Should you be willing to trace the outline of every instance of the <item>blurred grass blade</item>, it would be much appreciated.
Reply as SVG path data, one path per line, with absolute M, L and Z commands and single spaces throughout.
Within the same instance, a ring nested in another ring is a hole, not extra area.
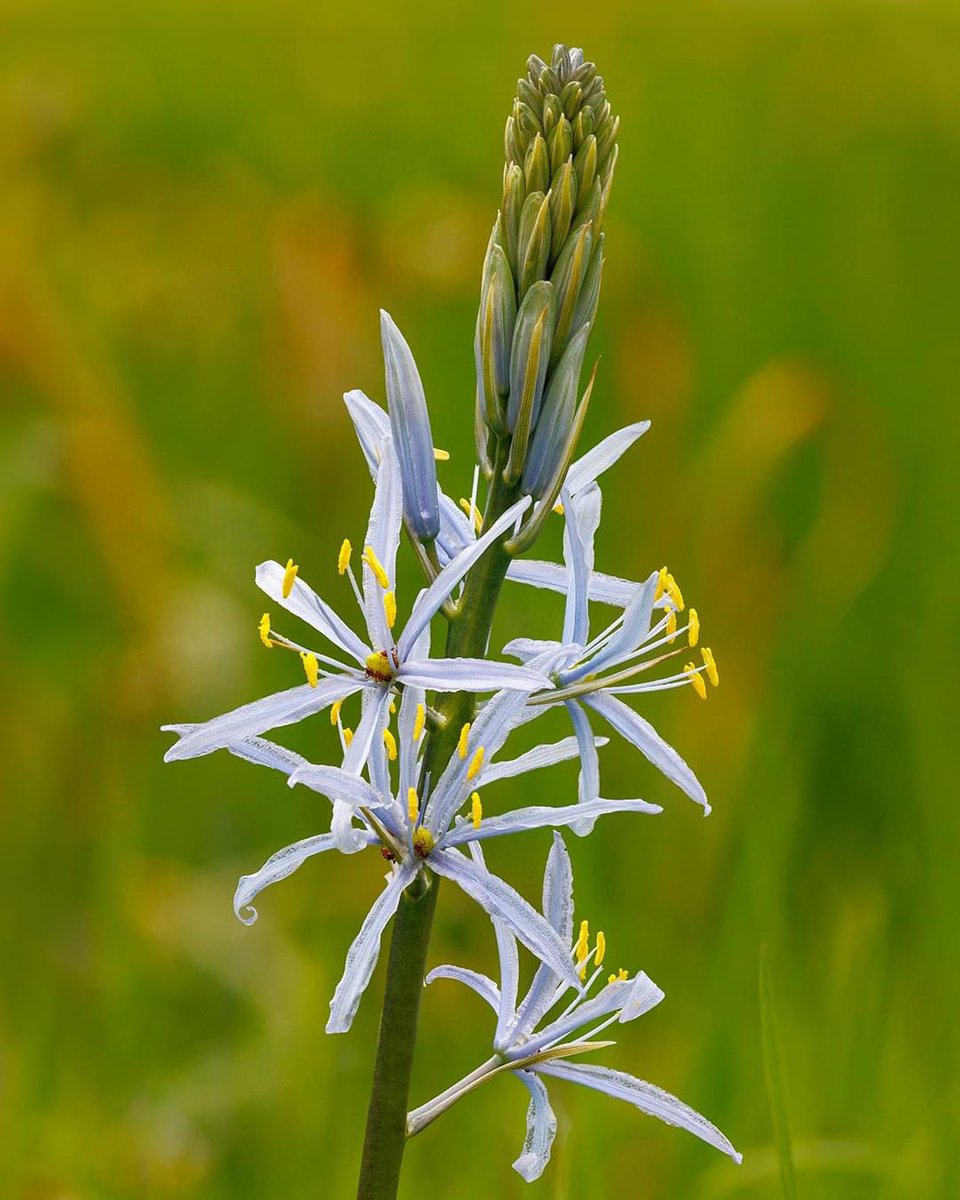
M 786 1101 L 785 1073 L 774 999 L 767 958 L 766 947 L 760 947 L 759 988 L 761 1039 L 767 1090 L 779 1162 L 784 1200 L 797 1200 L 797 1194 L 793 1154 Z

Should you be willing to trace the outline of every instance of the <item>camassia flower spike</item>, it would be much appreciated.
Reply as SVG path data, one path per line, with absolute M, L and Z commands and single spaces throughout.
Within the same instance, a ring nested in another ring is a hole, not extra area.
M 460 551 L 419 595 L 399 636 L 393 631 L 397 610 L 395 586 L 396 559 L 402 521 L 400 467 L 390 438 L 384 438 L 379 447 L 380 463 L 362 560 L 362 586 L 351 568 L 352 547 L 345 540 L 337 562 L 341 574 L 348 577 L 366 624 L 367 640 L 360 637 L 301 579 L 294 563 L 264 562 L 256 568 L 256 583 L 274 601 L 314 628 L 347 660 L 305 647 L 274 632 L 267 613 L 261 622 L 260 637 L 266 646 L 287 648 L 300 655 L 308 683 L 276 693 L 203 723 L 163 727 L 182 736 L 165 754 L 165 761 L 195 757 L 238 744 L 265 731 L 292 724 L 362 691 L 372 694 L 348 751 L 345 768 L 356 773 L 362 769 L 393 693 L 410 685 L 440 691 L 487 692 L 503 688 L 552 687 L 547 678 L 527 667 L 478 658 L 434 658 L 414 655 L 414 647 L 434 616 L 489 545 L 513 525 L 531 501 L 523 498 L 506 511 L 483 535 Z
M 720 682 L 715 661 L 708 647 L 701 650 L 702 663 L 686 661 L 681 668 L 652 679 L 642 676 L 678 656 L 686 659 L 699 642 L 700 624 L 696 609 L 688 609 L 679 587 L 665 567 L 635 586 L 623 611 L 595 637 L 589 637 L 589 602 L 594 559 L 594 536 L 600 520 L 601 492 L 593 483 L 574 496 L 564 492 L 566 593 L 565 617 L 561 643 L 519 638 L 504 646 L 504 652 L 524 660 L 564 647 L 562 662 L 552 677 L 556 688 L 531 699 L 531 704 L 544 710 L 562 703 L 568 711 L 581 746 L 580 798 L 587 805 L 599 795 L 599 766 L 586 709 L 596 713 L 709 814 L 710 808 L 704 789 L 689 766 L 648 721 L 618 697 L 691 685 L 703 699 L 706 695 L 705 676 L 714 686 Z M 586 819 L 573 830 L 581 834 L 591 831 L 592 820 Z
M 576 971 L 575 983 L 542 961 L 524 998 L 518 1003 L 518 958 L 516 941 L 509 927 L 495 917 L 501 984 L 476 971 L 445 965 L 430 971 L 425 984 L 447 978 L 467 985 L 492 1007 L 497 1019 L 493 1056 L 453 1086 L 408 1114 L 408 1136 L 419 1133 L 461 1098 L 498 1075 L 510 1072 L 524 1085 L 530 1096 L 523 1149 L 512 1166 L 528 1183 L 540 1177 L 548 1163 L 557 1128 L 543 1076 L 575 1083 L 623 1100 L 671 1125 L 684 1129 L 739 1162 L 742 1158 L 723 1134 L 704 1117 L 672 1095 L 629 1074 L 598 1065 L 571 1061 L 615 1043 L 596 1039 L 608 1027 L 638 1019 L 662 1001 L 664 994 L 643 972 L 631 979 L 624 969 L 611 973 L 605 964 L 606 940 L 600 931 L 591 944 L 588 921 L 581 921 L 575 937 L 571 864 L 561 836 L 555 833 L 544 876 L 542 913 L 566 946 Z M 484 869 L 481 853 L 474 848 L 475 866 Z
M 347 1031 L 377 959 L 381 933 L 398 905 L 401 891 L 421 872 L 429 884 L 429 872 L 448 878 L 467 893 L 549 967 L 552 974 L 574 985 L 577 973 L 555 928 L 503 881 L 463 854 L 462 848 L 515 832 L 566 825 L 588 813 L 594 817 L 613 811 L 660 812 L 658 807 L 642 801 L 597 801 L 585 811 L 580 805 L 528 807 L 493 816 L 484 816 L 482 795 L 489 784 L 576 757 L 580 750 L 575 737 L 537 747 L 513 759 L 498 761 L 496 756 L 521 718 L 530 690 L 501 690 L 484 705 L 474 723 L 462 727 L 455 753 L 431 792 L 422 771 L 421 755 L 426 717 L 423 690 L 413 683 L 404 689 L 395 735 L 384 723 L 370 755 L 370 784 L 343 768 L 315 765 L 300 759 L 288 772 L 290 785 L 302 784 L 330 798 L 335 803 L 332 833 L 312 837 L 278 851 L 256 872 L 240 879 L 234 903 L 237 916 L 248 925 L 258 917 L 251 902 L 264 888 L 294 872 L 308 857 L 334 848 L 349 853 L 378 843 L 382 856 L 392 864 L 385 889 L 368 916 L 347 958 L 347 966 L 332 1001 L 328 1033 Z M 256 738 L 258 761 L 266 762 L 268 753 L 289 754 Z M 536 671 L 549 670 L 556 655 L 550 654 L 533 664 Z M 242 746 L 233 752 L 250 757 Z

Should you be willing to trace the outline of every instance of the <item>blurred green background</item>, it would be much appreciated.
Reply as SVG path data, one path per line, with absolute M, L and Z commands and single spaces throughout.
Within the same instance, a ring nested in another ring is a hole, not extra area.
M 510 1078 L 478 1093 L 409 1146 L 402 1196 L 753 1198 L 780 1196 L 762 1056 L 756 973 L 766 944 L 781 1029 L 801 1198 L 916 1198 L 960 1196 L 958 770 L 950 739 L 956 709 L 960 188 L 960 18 L 955 5 L 874 3 L 509 5 L 493 0 L 472 14 L 442 3 L 327 5 L 313 1 L 11 3 L 0 14 L 0 576 L 2 583 L 0 814 L 0 1195 L 18 1200 L 352 1196 L 383 980 L 379 970 L 350 1035 L 328 1039 L 322 1029 L 344 953 L 383 873 L 378 857 L 318 859 L 264 897 L 258 925 L 244 929 L 230 911 L 234 882 L 278 847 L 323 827 L 319 798 L 225 755 L 163 767 L 161 721 L 200 719 L 297 680 L 298 663 L 259 648 L 254 563 L 293 554 L 319 590 L 350 603 L 334 566 L 341 536 L 361 537 L 370 487 L 339 396 L 354 385 L 382 398 L 377 306 L 391 310 L 419 355 L 450 491 L 467 492 L 471 467 L 472 328 L 480 263 L 499 190 L 502 126 L 525 55 L 568 39 L 598 62 L 623 123 L 596 350 L 603 355 L 587 439 L 646 416 L 653 428 L 608 481 L 598 566 L 638 577 L 667 561 L 698 608 L 724 680 L 705 706 L 687 691 L 652 697 L 644 709 L 702 776 L 716 809 L 709 820 L 633 753 L 612 745 L 603 753 L 606 793 L 662 801 L 662 817 L 607 817 L 588 841 L 572 839 L 579 913 L 604 926 L 615 964 L 648 970 L 668 1002 L 623 1034 L 606 1059 L 674 1091 L 715 1120 L 748 1157 L 739 1169 L 693 1140 L 606 1098 L 553 1085 L 561 1132 L 548 1175 L 530 1190 L 508 1166 L 521 1147 L 526 1093 Z M 487 1055 L 492 1029 L 481 1001 L 447 983 L 425 996 L 413 1099 L 421 1101 Z M 448 887 L 430 957 L 493 966 L 490 924 Z M 533 833 L 490 850 L 493 865 L 535 898 L 549 836 Z M 556 600 L 515 587 L 506 596 L 501 635 L 559 629 Z M 504 803 L 575 787 L 574 768 L 501 791 Z M 331 751 L 328 724 L 296 734 Z

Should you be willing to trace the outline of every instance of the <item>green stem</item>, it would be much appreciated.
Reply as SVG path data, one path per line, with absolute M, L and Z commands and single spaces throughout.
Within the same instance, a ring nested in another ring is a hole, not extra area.
M 406 1118 L 420 999 L 440 880 L 424 873 L 403 895 L 393 924 L 382 1013 L 357 1197 L 361 1200 L 396 1200 L 406 1137 Z M 509 530 L 500 543 L 494 544 L 474 566 L 466 580 L 463 595 L 448 628 L 446 657 L 481 657 L 486 654 L 495 608 L 510 560 L 502 544 L 509 535 Z M 462 726 L 474 718 L 477 698 L 469 693 L 445 693 L 435 704 L 445 723 L 429 731 L 424 749 L 423 779 L 437 780 L 456 748 Z M 517 498 L 517 488 L 502 481 L 505 452 L 501 453 L 487 500 L 485 521 L 489 523 L 505 511 Z

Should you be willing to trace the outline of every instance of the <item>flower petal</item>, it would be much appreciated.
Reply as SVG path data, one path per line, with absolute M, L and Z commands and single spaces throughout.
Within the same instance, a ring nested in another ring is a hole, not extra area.
M 263 732 L 298 722 L 306 717 L 324 709 L 337 700 L 348 697 L 364 686 L 360 679 L 350 676 L 334 676 L 320 679 L 316 688 L 303 684 L 259 699 L 208 721 L 188 726 L 178 725 L 162 726 L 163 730 L 181 733 L 180 740 L 168 749 L 163 757 L 165 762 L 196 757 L 240 743 Z
M 381 330 L 389 416 L 402 480 L 404 510 L 406 518 L 417 537 L 422 541 L 433 541 L 440 528 L 434 447 L 423 386 L 410 348 L 389 314 L 381 310 Z
M 308 763 L 291 774 L 287 783 L 291 787 L 301 784 L 327 797 L 333 801 L 340 801 L 355 809 L 362 807 L 377 809 L 385 805 L 385 800 L 364 780 L 352 772 L 339 767 L 313 764 Z
M 566 944 L 572 943 L 574 910 L 572 865 L 561 834 L 555 831 L 544 875 L 542 909 L 544 914 Z M 548 967 L 541 963 L 537 968 L 530 987 L 518 1009 L 516 1020 L 510 1032 L 512 1044 L 526 1037 L 555 1003 L 558 978 Z
M 597 692 L 583 697 L 584 703 L 599 713 L 624 737 L 642 751 L 645 757 L 692 799 L 703 807 L 706 816 L 711 810 L 704 789 L 688 765 L 672 747 L 662 739 L 653 726 L 623 702 L 614 697 Z
M 424 981 L 424 986 L 429 985 L 439 979 L 448 979 L 464 984 L 485 1000 L 495 1013 L 499 1013 L 500 1001 L 500 991 L 495 982 L 487 976 L 472 970 L 451 965 L 442 965 L 430 971 Z
M 590 578 L 593 570 L 595 533 L 599 523 L 601 508 L 601 492 L 594 483 L 575 499 L 566 491 L 562 494 L 565 514 L 564 537 L 564 560 L 568 570 L 568 584 L 564 623 L 563 642 L 583 645 L 587 640 L 589 625 L 588 599 Z
M 417 866 L 405 863 L 394 868 L 384 889 L 371 908 L 347 954 L 344 971 L 330 1004 L 330 1016 L 326 1025 L 326 1033 L 345 1033 L 350 1028 L 362 995 L 368 985 L 379 956 L 381 938 L 387 924 L 398 908 L 403 891 L 412 881 L 417 871 Z
M 445 658 L 441 659 L 408 660 L 402 664 L 395 677 L 400 683 L 440 691 L 459 691 L 484 692 L 505 689 L 521 689 L 527 692 L 554 687 L 550 679 L 543 674 L 515 664 L 477 658 Z
M 625 427 L 604 439 L 571 465 L 566 478 L 565 487 L 573 496 L 583 490 L 618 460 L 650 427 L 650 420 L 645 420 Z
M 380 462 L 382 442 L 391 435 L 391 429 L 389 415 L 382 407 L 371 400 L 361 391 L 356 389 L 344 394 L 344 400 L 355 429 L 356 434 L 372 477 L 376 480 Z
M 539 1074 L 552 1076 L 585 1086 L 630 1103 L 645 1113 L 658 1118 L 666 1124 L 684 1129 L 730 1157 L 739 1164 L 743 1159 L 722 1132 L 701 1115 L 675 1097 L 659 1088 L 625 1073 L 593 1064 L 576 1064 L 554 1060 L 537 1065 L 536 1069 Z
M 351 656 L 363 667 L 371 650 L 321 597 L 297 575 L 288 596 L 283 595 L 284 566 L 275 561 L 269 560 L 257 565 L 255 574 L 257 586 L 274 601 L 318 631 L 341 650 Z
M 504 835 L 546 827 L 556 828 L 570 825 L 585 818 L 593 818 L 615 812 L 638 812 L 655 815 L 662 811 L 661 807 L 642 800 L 598 799 L 587 803 L 565 806 L 535 806 L 514 810 L 501 815 L 482 819 L 477 829 L 469 821 L 456 825 L 442 837 L 443 847 L 453 847 Z
M 246 925 L 252 925 L 259 916 L 251 902 L 262 890 L 295 872 L 308 857 L 336 848 L 332 834 L 322 834 L 299 841 L 285 847 L 271 856 L 257 872 L 241 876 L 236 889 L 233 903 L 235 915 Z M 243 909 L 249 909 L 249 915 L 243 915 Z
M 496 541 L 526 510 L 531 502 L 529 497 L 523 497 L 487 529 L 482 536 L 455 556 L 419 596 L 408 621 L 398 641 L 397 649 L 401 662 L 407 657 L 416 639 L 475 562 L 483 555 L 492 542 Z
M 506 575 L 509 580 L 564 594 L 568 591 L 569 580 L 566 568 L 559 564 L 537 560 L 517 559 L 510 564 Z M 589 600 L 622 608 L 628 604 L 639 585 L 633 581 L 595 571 L 590 576 Z
M 481 869 L 457 851 L 442 850 L 431 855 L 430 864 L 436 872 L 452 880 L 479 903 L 491 917 L 500 917 L 512 928 L 518 939 L 560 976 L 576 984 L 576 973 L 569 956 L 569 948 L 544 918 L 512 888 L 497 876 Z
M 364 544 L 373 550 L 389 581 L 389 589 L 382 586 L 369 562 L 364 557 L 362 569 L 362 580 L 365 618 L 371 645 L 379 650 L 393 646 L 394 638 L 387 621 L 384 600 L 385 590 L 394 590 L 396 585 L 396 560 L 403 519 L 403 509 L 399 467 L 391 438 L 387 438 L 381 445 L 381 460 Z
M 492 917 L 497 944 L 500 973 L 500 999 L 493 1047 L 499 1051 L 506 1041 L 508 1031 L 515 1021 L 519 976 L 519 962 L 516 939 L 511 928 L 502 918 Z M 478 844 L 472 844 L 469 848 L 472 859 L 481 870 L 488 871 L 482 849 Z
M 516 1056 L 533 1054 L 553 1044 L 573 1040 L 572 1035 L 612 1013 L 628 1010 L 627 1020 L 633 1020 L 655 1006 L 663 997 L 663 993 L 641 972 L 635 979 L 622 980 L 618 978 L 608 983 L 594 996 L 580 1003 L 568 1013 L 557 1018 L 532 1035 L 527 1042 L 512 1051 Z
M 569 700 L 564 702 L 573 724 L 580 752 L 581 766 L 578 781 L 578 799 L 581 806 L 599 798 L 600 781 L 599 768 L 599 759 L 594 738 L 588 717 L 583 708 L 576 700 Z M 572 831 L 578 836 L 585 836 L 592 832 L 595 820 L 586 818 L 571 825 Z
M 482 787 L 499 780 L 517 776 L 530 771 L 543 768 L 578 757 L 580 750 L 579 744 L 576 738 L 570 737 L 554 743 L 540 745 L 513 759 L 492 763 L 481 772 L 477 779 L 477 788 Z M 596 746 L 607 745 L 608 739 L 596 738 Z
M 534 1072 L 523 1070 L 512 1072 L 527 1088 L 531 1096 L 526 1119 L 526 1135 L 521 1154 L 511 1165 L 527 1182 L 532 1182 L 540 1177 L 548 1164 L 557 1129 L 557 1119 L 550 1105 L 546 1087 Z

